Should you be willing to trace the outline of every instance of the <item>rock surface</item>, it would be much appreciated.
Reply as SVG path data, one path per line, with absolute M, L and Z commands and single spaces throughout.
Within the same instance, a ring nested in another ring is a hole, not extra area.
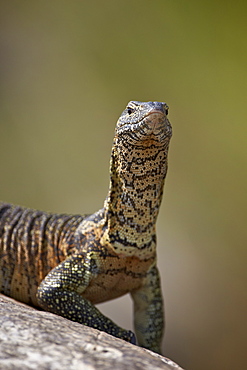
M 183 369 L 172 361 L 166 358 L 152 352 L 113 337 L 103 332 L 84 326 L 48 312 L 40 311 L 0 294 L 0 369 L 18 369 L 61 370 L 65 369 L 76 370 L 90 370 L 97 369 L 104 370 L 113 367 L 119 370 L 128 369 L 133 369 L 144 370 L 149 369 L 156 370 L 160 369 L 169 370 L 181 370 Z

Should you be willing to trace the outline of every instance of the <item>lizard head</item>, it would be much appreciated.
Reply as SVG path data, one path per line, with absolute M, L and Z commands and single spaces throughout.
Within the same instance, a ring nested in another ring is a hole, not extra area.
M 121 115 L 117 123 L 116 130 L 116 137 L 124 137 L 133 144 L 138 145 L 139 142 L 142 145 L 144 141 L 149 142 L 151 140 L 161 144 L 170 139 L 172 132 L 171 125 L 167 117 L 168 113 L 168 104 L 161 102 L 148 102 L 130 101 Z

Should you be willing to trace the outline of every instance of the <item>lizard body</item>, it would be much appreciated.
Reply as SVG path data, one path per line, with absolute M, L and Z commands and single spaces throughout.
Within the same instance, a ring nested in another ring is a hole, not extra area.
M 32 210 L 0 202 L 0 286 L 1 292 L 18 300 L 44 309 L 72 320 L 99 329 L 135 344 L 135 335 L 130 331 L 120 328 L 93 305 L 130 293 L 134 302 L 134 317 L 135 331 L 139 345 L 160 353 L 163 330 L 163 303 L 158 270 L 156 264 L 156 236 L 155 225 L 162 197 L 164 181 L 167 170 L 167 158 L 169 142 L 172 133 L 170 124 L 167 118 L 168 107 L 165 103 L 153 102 L 130 102 L 117 122 L 110 163 L 110 183 L 109 192 L 102 209 L 90 216 L 53 214 Z

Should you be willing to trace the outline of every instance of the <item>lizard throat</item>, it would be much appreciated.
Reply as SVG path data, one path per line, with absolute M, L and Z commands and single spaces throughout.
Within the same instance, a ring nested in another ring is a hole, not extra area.
M 156 247 L 155 225 L 161 203 L 165 176 L 167 171 L 167 158 L 168 144 L 155 146 L 155 145 L 137 147 L 129 146 L 125 141 L 113 146 L 111 161 L 111 172 L 109 193 L 104 205 L 107 225 L 105 235 L 113 249 L 120 255 L 125 256 L 137 256 L 142 259 L 154 255 Z M 118 148 L 117 153 L 115 148 Z

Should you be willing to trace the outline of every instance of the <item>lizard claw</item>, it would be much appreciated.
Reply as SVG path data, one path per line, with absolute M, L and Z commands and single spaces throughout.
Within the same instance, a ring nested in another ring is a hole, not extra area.
M 128 337 L 128 341 L 132 344 L 136 345 L 136 339 L 135 335 L 132 331 L 128 331 L 127 333 Z

